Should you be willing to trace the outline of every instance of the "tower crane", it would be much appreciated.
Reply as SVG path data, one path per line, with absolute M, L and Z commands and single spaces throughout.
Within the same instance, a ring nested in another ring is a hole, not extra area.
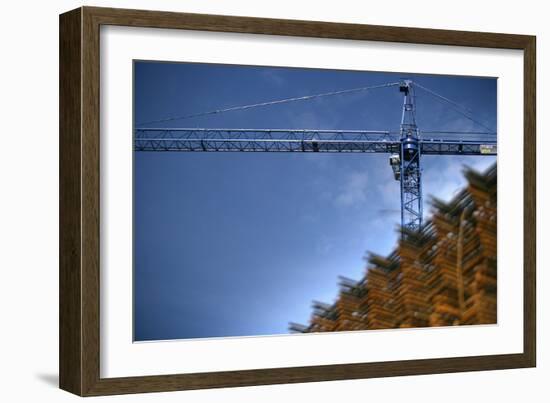
M 496 133 L 481 122 L 475 119 L 470 112 L 451 100 L 411 80 L 407 80 L 372 86 L 265 102 L 210 111 L 197 114 L 146 122 L 138 125 L 134 130 L 134 151 L 139 152 L 307 152 L 330 153 L 382 153 L 389 154 L 389 161 L 395 180 L 400 182 L 401 206 L 401 227 L 411 231 L 421 230 L 423 217 L 422 174 L 421 157 L 425 155 L 466 155 L 483 156 L 496 155 L 497 151 Z M 399 131 L 381 130 L 318 130 L 296 129 L 245 129 L 221 128 L 146 127 L 151 124 L 228 112 L 316 98 L 397 86 L 403 97 L 402 115 Z M 453 107 L 457 112 L 484 129 L 483 131 L 420 131 L 416 121 L 415 89 L 420 89 Z

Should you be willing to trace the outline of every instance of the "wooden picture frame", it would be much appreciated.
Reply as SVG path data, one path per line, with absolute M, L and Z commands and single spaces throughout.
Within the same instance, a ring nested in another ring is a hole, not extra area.
M 101 8 L 83 7 L 60 15 L 60 341 L 60 388 L 81 396 L 102 395 L 320 381 L 532 367 L 536 366 L 536 310 L 535 306 L 536 204 L 536 41 L 534 36 L 317 22 Z M 101 25 L 111 25 L 326 38 L 523 50 L 524 54 L 524 168 L 524 302 L 523 353 L 496 355 L 282 368 L 115 378 L 100 378 L 100 284 L 99 269 L 100 225 L 99 118 L 100 30 Z

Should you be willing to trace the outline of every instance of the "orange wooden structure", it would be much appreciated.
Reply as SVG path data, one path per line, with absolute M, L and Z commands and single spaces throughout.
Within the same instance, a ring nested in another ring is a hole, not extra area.
M 290 330 L 296 332 L 317 332 L 478 324 L 494 324 L 497 320 L 497 219 L 497 168 L 493 166 L 483 174 L 467 169 L 464 173 L 469 184 L 447 204 L 437 199 L 432 199 L 433 215 L 420 232 L 404 234 L 397 247 L 388 257 L 369 254 L 366 275 L 358 282 L 341 277 L 339 296 L 334 304 L 313 303 L 314 312 L 308 325 L 291 324 Z

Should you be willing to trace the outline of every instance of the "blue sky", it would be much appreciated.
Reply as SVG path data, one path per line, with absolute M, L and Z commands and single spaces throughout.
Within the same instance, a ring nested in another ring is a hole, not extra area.
M 338 275 L 359 279 L 365 272 L 364 257 L 367 251 L 383 254 L 389 253 L 397 242 L 396 228 L 400 218 L 399 182 L 394 181 L 387 154 L 253 153 L 155 153 L 137 152 L 134 157 L 134 319 L 136 340 L 151 340 L 279 334 L 288 332 L 288 322 L 308 323 L 313 299 L 331 303 L 337 295 Z M 496 79 L 482 78 L 201 64 L 136 62 L 134 66 L 135 94 L 135 123 L 284 98 L 379 84 L 410 78 L 471 110 L 477 118 L 496 130 Z M 156 124 L 172 127 L 398 130 L 401 116 L 402 97 L 396 86 L 363 93 L 349 94 Z M 461 174 L 463 164 L 483 169 L 495 162 L 495 157 L 424 156 L 423 161 L 425 202 L 433 195 L 446 200 L 465 184 Z M 433 97 L 417 91 L 417 121 L 421 130 L 484 130 Z

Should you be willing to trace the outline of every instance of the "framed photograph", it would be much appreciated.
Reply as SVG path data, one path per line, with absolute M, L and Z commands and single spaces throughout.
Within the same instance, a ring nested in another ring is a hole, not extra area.
M 60 15 L 60 388 L 84 396 L 532 367 L 536 364 L 535 287 L 535 154 L 535 36 L 83 7 Z

